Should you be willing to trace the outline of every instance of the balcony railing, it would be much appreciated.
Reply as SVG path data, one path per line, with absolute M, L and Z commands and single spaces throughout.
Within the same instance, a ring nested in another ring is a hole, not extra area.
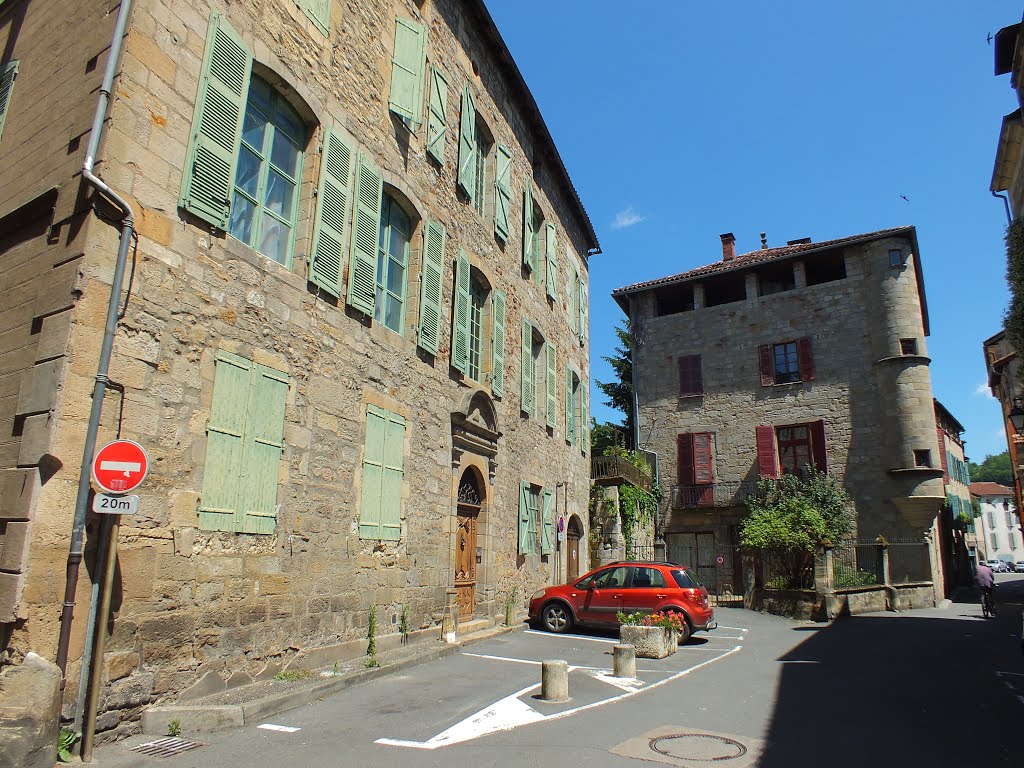
M 609 456 L 607 457 L 593 457 L 591 464 L 592 471 L 591 476 L 594 482 L 600 485 L 617 485 L 627 482 L 645 491 L 651 492 L 652 480 L 638 468 L 622 457 Z
M 726 481 L 708 484 L 681 484 L 673 485 L 671 489 L 671 505 L 673 509 L 687 509 L 709 507 L 727 507 L 743 505 L 748 497 L 756 491 L 757 481 Z

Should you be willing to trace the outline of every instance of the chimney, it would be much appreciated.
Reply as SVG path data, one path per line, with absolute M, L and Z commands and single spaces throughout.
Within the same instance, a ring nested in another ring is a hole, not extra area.
M 764 250 L 768 248 L 766 234 L 766 232 L 760 232 L 761 244 L 761 249 Z
M 722 244 L 723 256 L 723 261 L 727 261 L 732 260 L 735 256 L 735 237 L 731 232 L 720 235 Z

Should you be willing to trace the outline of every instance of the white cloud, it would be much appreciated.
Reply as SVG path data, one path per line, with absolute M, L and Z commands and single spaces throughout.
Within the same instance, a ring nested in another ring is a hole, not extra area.
M 632 206 L 629 206 L 617 213 L 615 219 L 611 225 L 613 229 L 619 229 L 631 227 L 645 220 L 645 216 L 640 215 L 634 210 Z
M 986 382 L 982 382 L 977 386 L 975 390 L 975 394 L 984 397 L 991 399 L 995 399 L 992 395 L 989 387 Z

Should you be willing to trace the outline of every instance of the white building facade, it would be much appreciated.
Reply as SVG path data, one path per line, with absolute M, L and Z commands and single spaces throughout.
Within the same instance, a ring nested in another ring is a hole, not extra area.
M 1024 560 L 1024 544 L 1021 530 L 1014 503 L 1014 493 L 1012 489 L 994 482 L 973 482 L 970 486 L 972 496 L 980 502 L 981 511 L 977 553 L 979 561 L 995 559 L 1003 560 L 1010 564 Z

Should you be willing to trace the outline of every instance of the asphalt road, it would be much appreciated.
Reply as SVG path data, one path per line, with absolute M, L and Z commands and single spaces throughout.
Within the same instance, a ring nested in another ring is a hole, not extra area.
M 129 751 L 141 738 L 96 750 L 96 764 L 118 768 L 145 766 L 224 768 L 331 766 L 539 766 L 543 767 L 653 765 L 787 768 L 791 766 L 1019 766 L 1024 758 L 1024 658 L 1021 651 L 1021 605 L 1024 601 L 1024 575 L 998 575 L 998 617 L 985 621 L 976 602 L 956 602 L 947 608 L 844 618 L 830 626 L 802 623 L 740 610 L 718 610 L 719 630 L 700 634 L 668 660 L 639 660 L 636 683 L 607 678 L 615 634 L 594 631 L 559 637 L 532 631 L 505 635 L 466 647 L 465 652 L 348 689 L 316 703 L 275 716 L 266 724 L 299 729 L 289 732 L 251 727 L 201 737 L 207 745 L 170 758 L 145 757 Z M 570 701 L 559 705 L 538 701 L 541 659 L 565 659 L 570 665 Z

